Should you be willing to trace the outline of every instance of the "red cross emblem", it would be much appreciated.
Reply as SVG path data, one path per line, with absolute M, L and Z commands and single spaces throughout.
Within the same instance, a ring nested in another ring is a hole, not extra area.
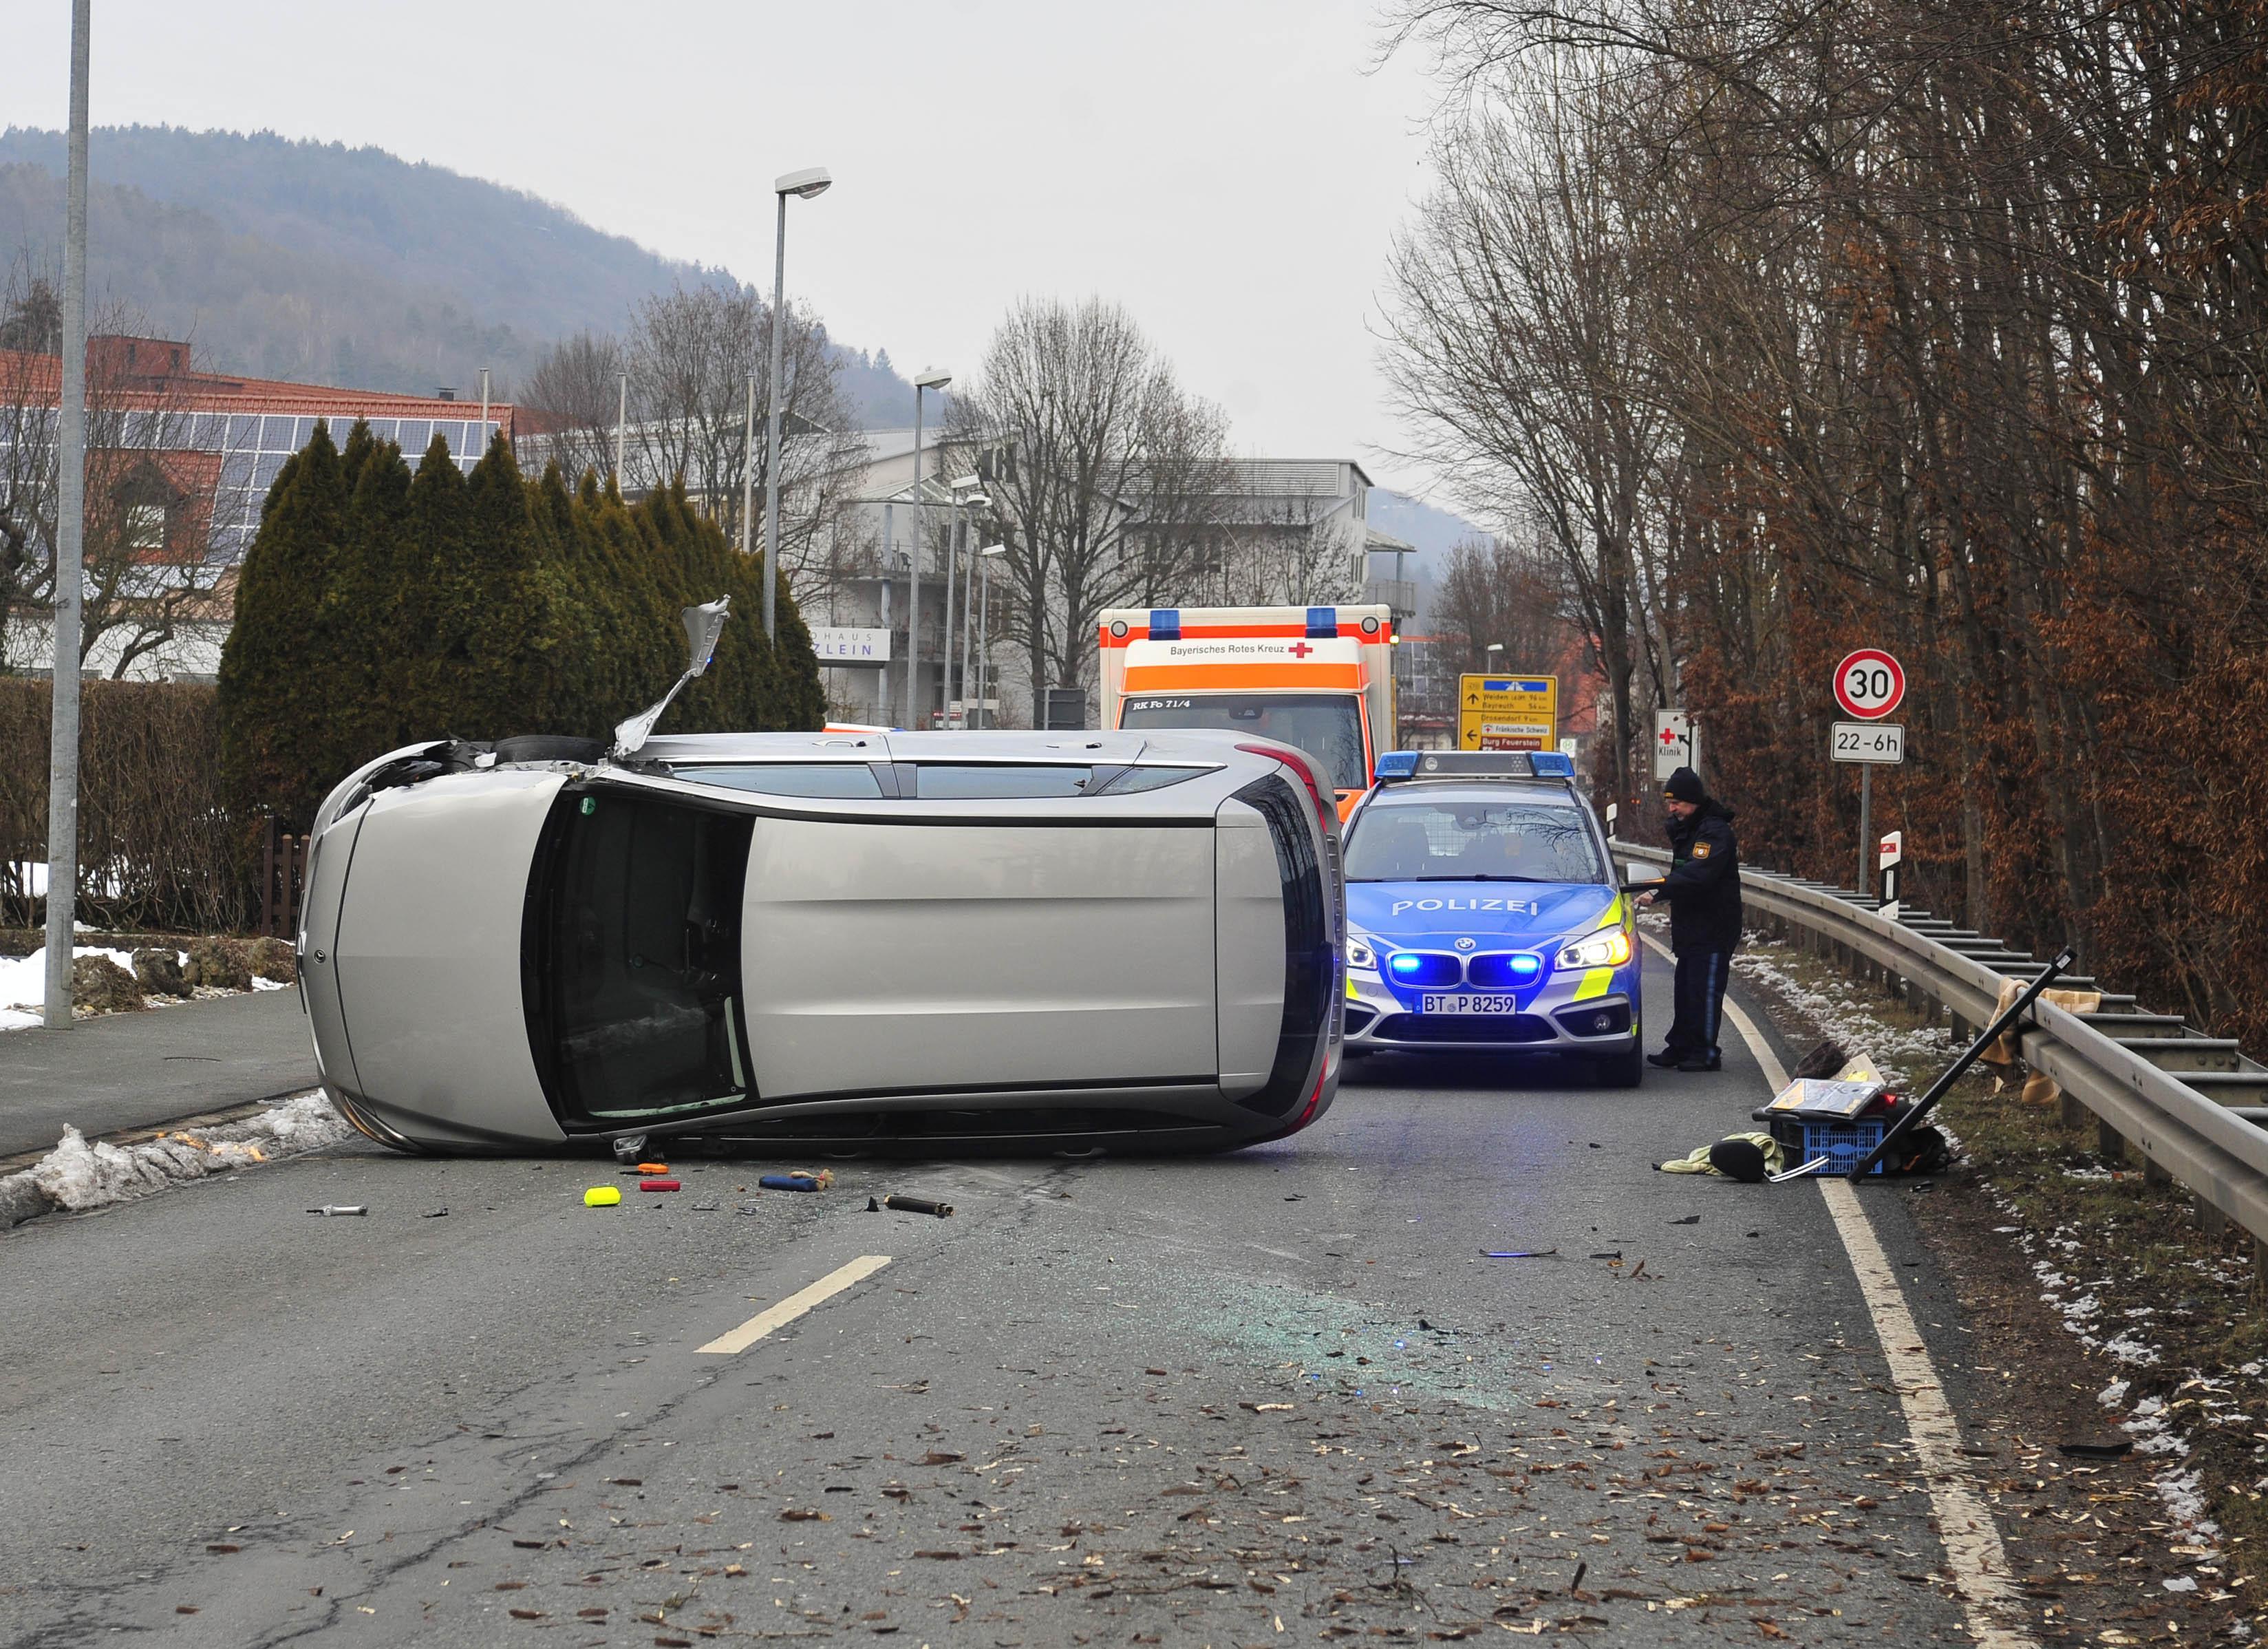
M 1303 639 L 1291 646 L 1287 651 L 1294 657 L 1302 659 L 1314 650 Z
M 1660 736 L 1661 742 L 1666 746 L 1677 742 L 1677 735 L 1671 728 L 1665 726 Z

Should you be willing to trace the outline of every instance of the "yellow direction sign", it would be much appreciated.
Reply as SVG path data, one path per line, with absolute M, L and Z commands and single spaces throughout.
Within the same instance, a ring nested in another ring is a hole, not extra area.
M 1557 749 L 1557 678 L 1552 675 L 1493 675 L 1468 674 L 1461 676 L 1458 698 L 1460 749 L 1550 750 Z

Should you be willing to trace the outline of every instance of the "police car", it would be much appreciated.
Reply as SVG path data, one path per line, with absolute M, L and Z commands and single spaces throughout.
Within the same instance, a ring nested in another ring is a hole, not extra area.
M 1640 968 L 1631 901 L 1622 894 L 1598 820 L 1575 790 L 1572 759 L 1550 752 L 1392 752 L 1378 759 L 1377 783 L 1351 819 L 1344 853 L 1349 926 L 1344 1047 L 1355 1056 L 1379 1050 L 1551 1053 L 1580 1058 L 1608 1086 L 1636 1086 L 1642 1077 Z

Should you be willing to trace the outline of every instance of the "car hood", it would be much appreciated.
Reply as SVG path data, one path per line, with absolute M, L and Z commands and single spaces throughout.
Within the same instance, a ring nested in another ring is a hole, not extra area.
M 1545 943 L 1597 926 L 1618 898 L 1617 889 L 1600 885 L 1470 881 L 1388 881 L 1351 883 L 1346 889 L 1349 922 L 1354 930 L 1395 947 L 1451 948 L 1459 938 L 1472 939 L 1486 948 L 1514 948 Z
M 373 797 L 357 835 L 339 917 L 333 961 L 354 1069 L 363 1098 L 420 1143 L 468 1145 L 563 1138 L 544 1096 L 531 1050 L 522 991 L 522 924 L 534 853 L 563 776 L 551 771 L 502 770 L 446 776 Z

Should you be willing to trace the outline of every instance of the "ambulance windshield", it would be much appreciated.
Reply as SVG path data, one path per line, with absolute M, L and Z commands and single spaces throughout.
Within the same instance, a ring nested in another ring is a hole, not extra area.
M 1368 780 L 1358 699 L 1350 694 L 1233 694 L 1150 695 L 1127 697 L 1123 706 L 1120 729 L 1200 728 L 1228 731 L 1289 744 L 1320 762 L 1336 790 L 1364 789 Z

